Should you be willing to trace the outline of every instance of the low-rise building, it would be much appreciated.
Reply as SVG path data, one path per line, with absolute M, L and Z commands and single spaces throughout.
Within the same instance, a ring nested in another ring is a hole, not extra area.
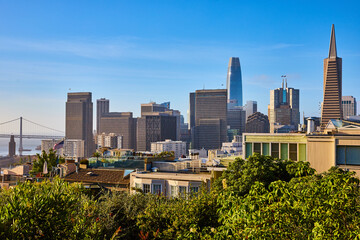
M 247 133 L 243 135 L 243 148 L 244 150 L 243 157 L 247 158 L 254 153 L 271 156 L 275 158 L 309 161 L 312 167 L 319 173 L 329 170 L 332 166 L 337 166 L 341 168 L 356 172 L 357 176 L 360 176 L 360 124 L 346 121 L 336 120 L 330 120 L 327 125 L 323 133 L 314 133 L 310 134 L 300 133 L 274 134 L 265 134 Z
M 209 190 L 212 176 L 210 172 L 202 173 L 190 173 L 192 174 L 184 173 L 158 172 L 134 172 L 130 174 L 130 187 L 132 188 L 131 192 L 134 193 L 138 190 L 140 190 L 144 193 L 150 193 L 162 195 L 169 198 L 180 196 L 184 196 L 185 194 L 189 194 L 196 193 L 200 191 L 201 187 L 205 187 Z
M 183 155 L 186 155 L 186 142 L 178 141 L 173 141 L 169 139 L 167 139 L 164 141 L 155 142 L 151 143 L 151 152 L 162 152 L 166 151 L 170 152 L 173 151 L 174 153 L 175 158 L 179 158 Z

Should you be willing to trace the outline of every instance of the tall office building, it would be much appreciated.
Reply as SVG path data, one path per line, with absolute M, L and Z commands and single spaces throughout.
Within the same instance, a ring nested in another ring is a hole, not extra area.
M 257 102 L 255 101 L 247 101 L 244 107 L 245 112 L 246 110 L 246 114 L 245 121 L 247 122 L 248 117 L 254 113 L 257 112 Z
M 136 118 L 133 118 L 133 112 L 110 112 L 108 113 L 103 113 L 100 119 L 100 133 L 108 134 L 113 133 L 118 136 L 122 136 L 122 146 L 118 146 L 118 148 L 131 149 L 136 149 Z
M 292 128 L 297 129 L 298 124 L 300 123 L 299 100 L 299 90 L 297 89 L 287 87 L 287 81 L 285 78 L 285 87 L 284 84 L 284 79 L 282 83 L 282 87 L 274 90 L 270 90 L 270 103 L 268 107 L 268 111 L 270 126 L 270 131 L 272 134 L 275 130 L 275 125 L 283 125 L 292 126 Z
M 227 114 L 227 121 L 228 131 L 231 131 L 232 134 L 239 135 L 243 135 L 241 134 L 245 131 L 246 115 L 246 111 L 240 106 L 235 106 L 237 107 L 229 108 L 228 107 Z M 233 137 L 230 137 L 228 140 L 229 142 L 232 141 Z
M 95 144 L 94 144 L 92 128 L 93 130 L 93 111 L 92 94 L 89 92 L 78 92 L 76 93 L 68 93 L 66 105 L 66 118 L 65 135 L 66 139 L 84 140 L 84 157 L 89 157 L 93 155 Z
M 193 131 L 194 135 L 193 148 L 198 149 L 217 149 L 221 148 L 222 143 L 227 141 L 227 89 L 216 89 L 214 90 L 197 90 L 195 93 L 195 126 Z M 190 120 L 192 117 L 190 115 Z
M 269 123 L 268 116 L 265 115 L 259 112 L 256 112 L 254 113 L 248 117 L 248 120 L 246 124 L 246 133 L 269 133 Z
M 97 129 L 97 134 L 101 134 L 100 127 L 100 119 L 103 114 L 108 113 L 109 113 L 109 100 L 104 98 L 102 98 L 97 100 L 97 126 L 96 131 Z
M 343 115 L 343 119 L 345 119 L 349 116 L 356 116 L 357 114 L 357 105 L 356 98 L 355 98 L 352 96 L 342 96 L 342 105 Z
M 176 140 L 180 140 L 181 130 L 181 121 L 180 117 L 181 117 L 180 111 L 172 109 L 170 109 L 170 102 L 166 102 L 159 104 L 158 104 L 154 102 L 152 102 L 145 104 L 141 104 L 141 115 L 142 117 L 149 114 L 156 112 L 166 113 L 167 114 L 171 116 L 175 116 L 176 118 Z
M 242 81 L 242 77 L 241 72 L 240 61 L 238 57 L 231 57 L 229 61 L 227 77 L 227 92 L 228 102 L 235 106 L 242 106 L 243 104 L 243 100 Z
M 151 151 L 151 142 L 165 141 L 166 139 L 170 139 L 175 141 L 177 136 L 177 117 L 163 112 L 153 112 L 143 115 L 142 117 L 137 119 L 137 128 L 136 132 L 137 144 L 137 151 Z
M 323 90 L 324 94 L 321 114 L 321 126 L 323 130 L 330 119 L 342 119 L 343 116 L 342 111 L 342 59 L 337 56 L 336 42 L 335 35 L 334 25 L 332 25 L 329 52 L 328 58 L 324 59 L 324 83 Z

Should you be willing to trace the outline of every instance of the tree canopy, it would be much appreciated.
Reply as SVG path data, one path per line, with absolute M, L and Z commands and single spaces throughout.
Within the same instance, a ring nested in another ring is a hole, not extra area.
M 69 184 L 59 179 L 39 184 L 31 183 L 23 183 L 12 189 L 0 191 L 0 239 L 7 239 L 128 239 L 360 239 L 360 201 L 359 180 L 354 174 L 335 167 L 322 174 L 317 174 L 307 162 L 274 159 L 270 157 L 256 154 L 246 160 L 236 159 L 214 184 L 210 192 L 204 188 L 198 194 L 168 199 L 163 196 L 142 193 L 130 194 L 123 192 L 106 193 L 96 199 L 90 196 L 84 188 L 77 184 Z

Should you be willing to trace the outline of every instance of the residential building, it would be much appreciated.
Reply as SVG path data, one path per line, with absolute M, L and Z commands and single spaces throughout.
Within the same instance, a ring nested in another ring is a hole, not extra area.
M 84 187 L 89 189 L 100 190 L 104 188 L 111 189 L 118 191 L 129 191 L 129 186 L 130 178 L 129 174 L 133 171 L 126 170 L 114 169 L 100 169 L 80 169 L 65 176 L 64 179 L 65 181 L 73 183 L 74 182 L 81 183 Z
M 255 101 L 247 101 L 244 107 L 245 112 L 246 110 L 246 115 L 245 119 L 246 123 L 248 121 L 248 117 L 256 112 L 257 112 L 257 102 Z
M 193 131 L 194 135 L 193 148 L 198 149 L 204 148 L 207 149 L 220 149 L 222 142 L 226 142 L 227 138 L 227 89 L 216 89 L 214 90 L 197 90 L 195 93 L 195 126 Z
M 234 103 L 231 105 L 239 106 L 243 106 L 243 100 L 242 81 L 242 77 L 241 72 L 240 61 L 238 57 L 231 57 L 229 61 L 227 76 L 227 98 L 229 103 L 232 102 Z
M 121 148 L 121 145 L 118 145 L 118 138 L 119 136 L 114 133 L 108 133 L 110 134 L 101 133 L 103 134 L 99 134 L 96 136 L 97 142 L 96 140 L 98 149 L 103 147 L 110 148 Z
M 56 154 L 59 156 L 62 156 L 68 159 L 76 159 L 83 158 L 85 157 L 84 150 L 84 146 L 85 142 L 84 140 L 76 139 L 64 139 L 64 144 L 62 148 L 56 150 Z M 54 145 L 62 141 L 61 139 L 55 140 L 57 139 L 51 139 L 47 140 L 41 140 L 41 151 L 45 151 L 48 155 L 50 149 L 53 149 Z
M 350 116 L 356 116 L 357 114 L 357 105 L 356 98 L 355 98 L 352 96 L 342 96 L 342 105 L 343 119 L 345 119 Z
M 259 112 L 255 112 L 249 116 L 246 123 L 246 127 L 245 132 L 248 133 L 268 133 L 269 131 L 269 123 L 268 116 L 265 115 Z
M 287 87 L 287 80 L 283 78 L 282 87 L 274 90 L 270 90 L 270 103 L 268 107 L 268 112 L 270 127 L 270 132 L 273 133 L 276 131 L 274 125 L 285 125 L 292 126 L 296 129 L 300 122 L 299 101 L 299 90 L 297 89 Z M 285 81 L 285 87 L 284 84 L 284 79 Z
M 64 145 L 62 154 L 65 158 L 72 159 L 77 159 L 87 157 L 86 155 L 85 157 L 84 148 L 85 142 L 84 140 L 74 139 L 67 139 L 64 141 Z
M 187 194 L 195 194 L 201 191 L 201 187 L 205 187 L 210 190 L 211 177 L 213 176 L 208 172 L 206 173 L 197 173 L 191 174 L 174 172 L 176 173 L 166 172 L 132 172 L 130 175 L 130 187 L 136 189 L 130 192 L 135 193 L 138 188 L 144 193 L 151 193 L 166 196 L 164 197 L 171 198 L 180 196 L 184 196 Z
M 186 149 L 186 142 L 178 141 L 173 141 L 169 139 L 167 139 L 164 141 L 152 142 L 151 145 L 151 152 L 157 152 L 155 153 L 167 151 L 169 152 L 173 151 L 174 153 L 175 158 L 179 158 L 183 155 L 185 155 L 187 154 Z
M 342 108 L 342 59 L 337 56 L 336 41 L 335 36 L 334 23 L 332 27 L 330 42 L 329 53 L 328 58 L 324 59 L 324 71 L 323 100 L 321 112 L 321 125 L 322 131 L 330 119 L 343 119 Z
M 97 126 L 96 131 L 97 129 L 97 134 L 99 134 L 101 133 L 100 126 L 100 120 L 103 114 L 108 113 L 109 113 L 109 100 L 104 98 L 102 98 L 97 100 Z
M 68 96 L 66 104 L 66 118 L 65 135 L 66 139 L 78 139 L 84 141 L 84 149 L 80 151 L 83 152 L 84 157 L 90 157 L 93 153 L 95 149 L 95 146 L 93 138 L 93 111 L 92 94 L 89 92 L 75 92 L 73 93 L 68 93 Z
M 49 150 L 54 148 L 55 144 L 56 144 L 62 141 L 61 139 L 49 139 L 45 140 L 41 140 L 41 152 L 44 151 L 48 154 L 49 154 Z M 56 150 L 58 156 L 62 156 L 64 148 L 61 148 Z

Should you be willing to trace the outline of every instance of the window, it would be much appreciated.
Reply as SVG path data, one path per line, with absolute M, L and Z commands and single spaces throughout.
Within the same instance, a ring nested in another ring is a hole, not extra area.
M 289 144 L 289 151 L 290 157 L 288 157 L 292 160 L 297 161 L 297 144 Z
M 360 146 L 337 146 L 336 153 L 336 163 L 342 165 L 360 165 Z
M 196 194 L 199 192 L 199 187 L 197 186 L 194 186 L 190 187 L 190 193 L 195 195 Z
M 299 144 L 299 160 L 302 161 L 306 161 L 306 144 Z
M 179 186 L 179 194 L 182 198 L 183 197 L 185 196 L 187 187 L 185 186 Z
M 263 153 L 262 154 L 266 156 L 270 155 L 269 154 L 269 143 L 263 143 Z
M 271 156 L 274 158 L 279 158 L 279 143 L 271 143 Z
M 254 153 L 258 153 L 261 154 L 261 143 L 254 143 Z
M 246 143 L 246 147 L 245 151 L 246 149 L 246 154 L 245 158 L 247 158 L 251 156 L 252 156 L 252 143 Z
M 172 185 L 170 187 L 170 196 L 173 197 L 177 197 L 177 195 L 176 186 Z
M 143 184 L 143 193 L 149 193 L 150 191 L 150 184 Z
M 281 159 L 285 160 L 288 159 L 288 143 L 281 143 Z
M 153 184 L 153 189 L 152 193 L 155 194 L 160 195 L 161 193 L 161 184 Z

